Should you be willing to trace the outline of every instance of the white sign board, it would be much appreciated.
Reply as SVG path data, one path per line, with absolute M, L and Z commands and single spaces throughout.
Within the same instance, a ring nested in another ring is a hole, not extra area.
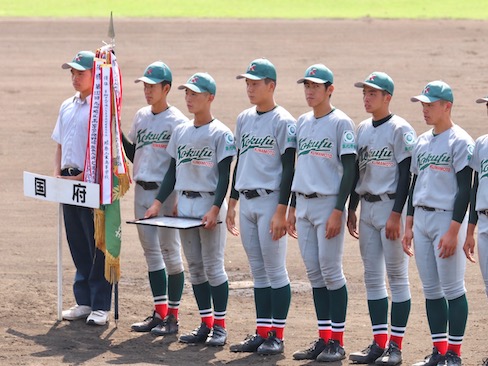
M 131 224 L 145 225 L 156 226 L 179 229 L 188 229 L 200 227 L 204 226 L 206 224 L 202 223 L 202 218 L 177 217 L 160 216 L 146 219 L 139 219 L 131 221 L 126 221 L 126 223 Z M 221 224 L 221 220 L 216 223 Z
M 99 208 L 100 196 L 98 184 L 91 183 L 36 174 L 24 171 L 24 194 L 25 196 L 47 201 L 56 202 L 78 206 L 95 208 Z

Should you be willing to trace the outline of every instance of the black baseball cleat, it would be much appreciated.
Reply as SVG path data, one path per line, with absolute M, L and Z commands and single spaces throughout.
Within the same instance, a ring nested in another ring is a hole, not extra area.
M 390 341 L 388 347 L 378 359 L 376 359 L 375 364 L 378 365 L 382 365 L 393 366 L 400 365 L 402 362 L 402 352 L 398 345 L 394 342 Z
M 334 340 L 330 339 L 326 346 L 326 348 L 317 356 L 316 360 L 320 362 L 334 362 L 339 361 L 345 358 L 345 350 L 340 344 L 338 340 Z
M 293 358 L 296 360 L 315 360 L 320 353 L 326 348 L 326 343 L 323 338 L 319 338 L 310 344 L 309 348 L 302 350 L 297 351 L 293 353 Z
M 488 356 L 486 359 L 485 357 L 482 361 L 482 366 L 488 366 Z
M 215 324 L 204 343 L 208 346 L 215 346 L 213 347 L 221 346 L 225 345 L 227 338 L 227 330 L 224 328 L 220 326 L 216 325 Z
M 354 363 L 361 364 L 372 364 L 386 351 L 378 345 L 373 339 L 373 343 L 363 350 L 358 352 L 351 353 L 348 359 Z
M 276 337 L 276 332 L 274 331 L 269 331 L 268 333 L 268 337 L 257 349 L 257 353 L 260 355 L 273 355 L 280 354 L 284 352 L 284 341 Z
M 203 321 L 200 326 L 192 331 L 192 332 L 188 334 L 182 335 L 179 338 L 179 342 L 183 343 L 192 344 L 205 343 L 209 334 L 211 330 Z
M 424 360 L 420 362 L 414 364 L 413 366 L 431 366 L 444 365 L 445 363 L 445 356 L 441 355 L 438 351 L 437 347 L 433 347 L 433 350 L 431 355 L 426 356 Z
M 253 335 L 248 335 L 245 339 L 245 340 L 237 344 L 234 344 L 230 346 L 230 351 L 233 352 L 257 352 L 258 347 L 262 345 L 265 340 L 265 339 L 258 334 L 257 333 Z
M 159 314 L 154 311 L 152 316 L 147 317 L 144 321 L 135 323 L 131 325 L 131 330 L 137 332 L 151 332 L 151 330 L 155 327 L 159 325 L 163 322 L 163 320 L 159 315 Z
M 179 328 L 179 324 L 177 319 L 176 318 L 173 314 L 170 314 L 158 325 L 151 329 L 151 334 L 153 334 L 157 336 L 162 336 L 179 333 L 178 332 Z
M 446 352 L 445 359 L 445 365 L 448 366 L 460 366 L 462 365 L 462 361 L 461 359 L 454 351 L 450 350 Z

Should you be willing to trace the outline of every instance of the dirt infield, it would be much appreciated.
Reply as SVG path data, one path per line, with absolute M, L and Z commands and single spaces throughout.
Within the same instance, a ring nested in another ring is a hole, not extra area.
M 316 322 L 310 289 L 296 241 L 289 238 L 288 268 L 292 282 L 292 302 L 287 323 L 284 355 L 271 357 L 230 353 L 228 347 L 210 349 L 179 344 L 175 337 L 161 338 L 130 332 L 130 324 L 151 314 L 152 306 L 144 257 L 133 225 L 123 224 L 122 277 L 120 284 L 120 319 L 117 328 L 113 321 L 106 327 L 88 327 L 82 322 L 56 322 L 57 282 L 56 277 L 57 205 L 24 198 L 22 176 L 23 170 L 48 175 L 52 173 L 55 144 L 50 138 L 60 103 L 72 93 L 69 73 L 59 67 L 81 49 L 97 49 L 107 37 L 108 20 L 17 20 L 1 19 L 0 26 L 1 69 L 0 104 L 2 182 L 0 188 L 2 234 L 0 238 L 0 365 L 99 365 L 103 364 L 174 365 L 220 364 L 297 365 L 305 363 L 292 360 L 292 353 L 317 337 Z M 418 94 L 427 82 L 441 78 L 453 87 L 455 102 L 453 118 L 475 138 L 487 132 L 486 107 L 474 103 L 475 99 L 488 93 L 488 75 L 485 64 L 488 59 L 488 23 L 479 21 L 327 20 L 300 21 L 194 20 L 115 20 L 117 54 L 124 80 L 123 129 L 128 132 L 135 111 L 145 104 L 141 86 L 133 83 L 149 63 L 162 58 L 173 70 L 174 84 L 168 100 L 187 114 L 182 91 L 175 88 L 196 71 L 208 71 L 217 81 L 217 95 L 213 107 L 214 115 L 234 129 L 236 115 L 249 105 L 243 81 L 234 79 L 254 57 L 267 57 L 276 65 L 278 73 L 277 101 L 296 117 L 308 110 L 301 87 L 295 83 L 309 65 L 320 62 L 330 67 L 335 75 L 334 105 L 349 114 L 356 123 L 367 117 L 362 106 L 362 93 L 352 85 L 375 70 L 389 73 L 397 85 L 391 109 L 411 122 L 419 134 L 426 130 L 420 106 L 409 101 L 410 96 Z M 226 251 L 226 264 L 231 286 L 227 320 L 230 343 L 242 340 L 255 326 L 252 283 L 246 258 L 240 240 L 229 236 Z M 347 234 L 344 267 L 348 283 L 349 301 L 345 338 L 346 353 L 363 349 L 372 339 L 364 291 L 362 265 L 357 242 Z M 469 264 L 466 276 L 470 311 L 463 349 L 464 365 L 478 365 L 488 354 L 486 335 L 488 331 L 488 304 L 478 265 Z M 412 310 L 404 344 L 404 365 L 419 360 L 432 350 L 417 268 L 413 259 L 410 268 L 412 291 Z M 181 305 L 180 333 L 189 331 L 199 324 L 198 311 L 190 287 L 187 283 Z M 72 306 L 73 301 L 71 286 L 74 270 L 68 250 L 64 244 L 64 307 Z M 133 193 L 131 189 L 122 202 L 123 220 L 133 219 Z

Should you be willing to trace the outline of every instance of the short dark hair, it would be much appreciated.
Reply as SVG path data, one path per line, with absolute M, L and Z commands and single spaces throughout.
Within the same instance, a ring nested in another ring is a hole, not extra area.
M 265 78 L 264 80 L 265 84 L 269 84 L 270 82 L 274 82 L 276 86 L 276 80 L 269 78 Z

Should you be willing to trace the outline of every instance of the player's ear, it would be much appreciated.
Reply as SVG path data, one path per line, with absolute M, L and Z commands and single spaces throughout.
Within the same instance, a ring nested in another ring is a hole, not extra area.
M 168 94 L 171 88 L 171 84 L 167 83 L 168 84 L 162 84 L 162 89 L 164 94 Z
M 213 102 L 213 101 L 215 97 L 215 95 L 208 93 L 209 97 L 209 101 L 212 102 Z

